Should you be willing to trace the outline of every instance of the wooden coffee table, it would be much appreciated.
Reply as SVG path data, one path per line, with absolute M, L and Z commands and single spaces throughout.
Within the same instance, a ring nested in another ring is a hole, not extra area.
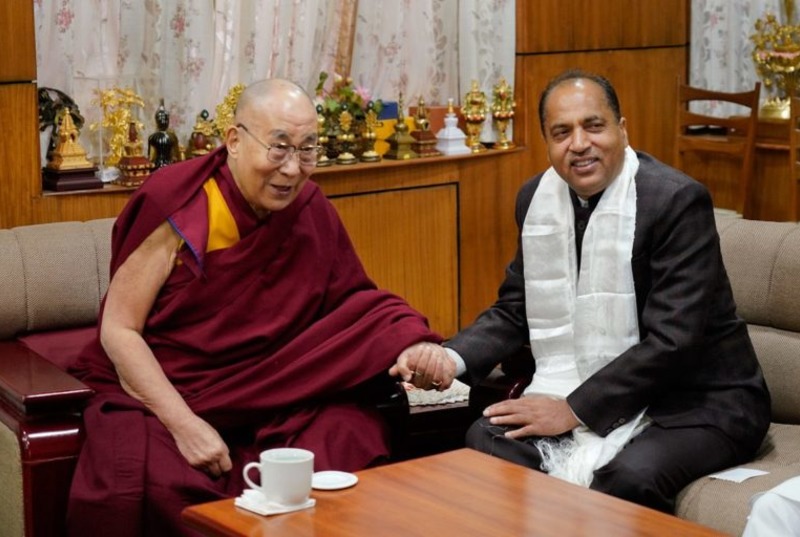
M 183 517 L 188 525 L 210 536 L 262 536 L 266 537 L 301 536 L 347 537 L 362 536 L 512 536 L 567 537 L 589 535 L 598 537 L 673 536 L 692 537 L 725 535 L 712 529 L 600 493 L 576 486 L 509 462 L 469 449 L 460 449 L 449 452 L 361 471 L 357 486 L 339 491 L 312 491 L 317 502 L 314 508 L 287 514 L 264 517 L 236 507 L 230 499 L 193 506 L 184 510 Z

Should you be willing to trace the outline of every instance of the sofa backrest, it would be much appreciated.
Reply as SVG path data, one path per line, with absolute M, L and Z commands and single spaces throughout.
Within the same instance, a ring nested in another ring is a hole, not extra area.
M 108 286 L 111 233 L 114 218 L 80 222 L 63 222 L 33 225 L 0 230 L 0 339 L 6 339 L 23 332 L 68 328 L 90 324 L 97 320 L 100 301 Z
M 783 423 L 800 423 L 800 391 L 796 387 L 800 379 L 800 224 L 758 221 L 727 217 L 717 218 L 717 227 L 720 234 L 722 254 L 731 283 L 739 315 L 748 323 L 749 331 L 772 397 L 773 421 Z

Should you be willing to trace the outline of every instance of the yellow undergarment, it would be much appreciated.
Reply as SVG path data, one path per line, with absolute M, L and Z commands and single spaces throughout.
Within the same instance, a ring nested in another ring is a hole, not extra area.
M 234 217 L 223 196 L 215 179 L 211 177 L 203 186 L 207 196 L 208 203 L 209 234 L 206 252 L 227 248 L 237 243 L 240 239 L 238 228 Z

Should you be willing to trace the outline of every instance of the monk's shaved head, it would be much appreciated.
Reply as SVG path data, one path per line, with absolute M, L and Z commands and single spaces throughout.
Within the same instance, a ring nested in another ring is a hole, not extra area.
M 247 86 L 240 96 L 235 111 L 235 120 L 239 121 L 241 117 L 252 113 L 253 109 L 272 98 L 296 98 L 304 97 L 313 108 L 313 103 L 311 98 L 305 90 L 294 82 L 284 79 L 275 78 L 258 81 Z

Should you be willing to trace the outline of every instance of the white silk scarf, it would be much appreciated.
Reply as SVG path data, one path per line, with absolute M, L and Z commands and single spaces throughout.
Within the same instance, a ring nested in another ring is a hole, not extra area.
M 574 212 L 567 183 L 559 177 L 552 167 L 545 172 L 531 202 L 523 224 L 522 237 L 526 306 L 532 353 L 536 362 L 536 373 L 523 395 L 541 395 L 564 398 L 589 377 L 639 341 L 636 301 L 631 264 L 631 257 L 636 219 L 636 198 L 635 177 L 639 163 L 634 151 L 627 146 L 622 170 L 606 189 L 593 212 L 583 238 L 580 273 L 578 273 L 575 243 Z M 648 423 L 643 410 L 636 417 L 603 438 L 581 425 L 567 438 L 562 440 L 544 439 L 536 443 L 544 457 L 543 469 L 552 475 L 586 487 L 590 484 L 595 470 L 610 461 L 628 441 L 646 427 Z

